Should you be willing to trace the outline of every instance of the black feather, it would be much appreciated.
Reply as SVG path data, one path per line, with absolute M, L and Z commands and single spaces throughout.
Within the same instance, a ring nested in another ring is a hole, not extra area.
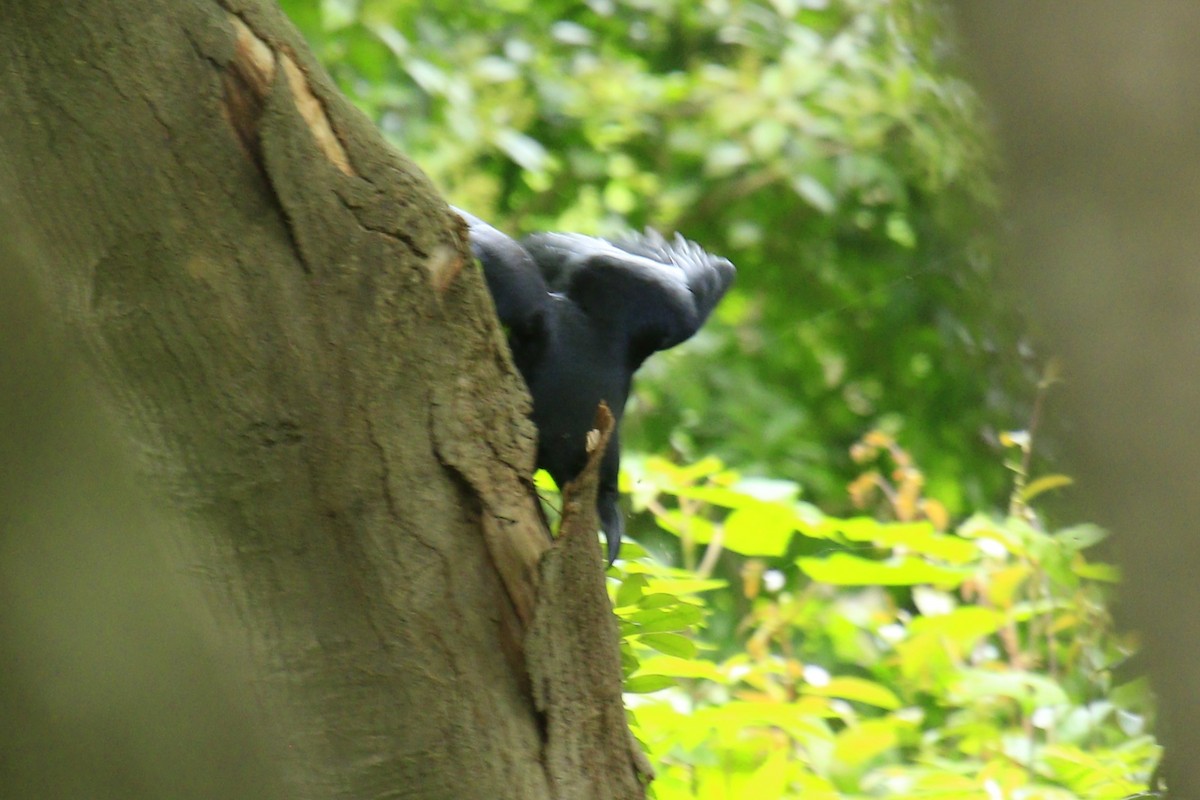
M 607 539 L 609 564 L 617 557 L 623 532 L 617 484 L 620 456 L 620 422 L 635 371 L 651 353 L 675 346 L 694 335 L 734 280 L 734 265 L 677 234 L 670 242 L 652 229 L 611 241 L 575 233 L 536 233 L 517 242 L 471 214 L 455 209 L 468 222 L 473 252 L 480 261 L 501 322 L 506 326 L 514 359 L 533 397 L 533 420 L 539 431 L 537 466 L 547 471 L 560 486 L 576 477 L 586 461 L 585 441 L 600 400 L 608 403 L 617 424 L 601 464 L 598 512 Z

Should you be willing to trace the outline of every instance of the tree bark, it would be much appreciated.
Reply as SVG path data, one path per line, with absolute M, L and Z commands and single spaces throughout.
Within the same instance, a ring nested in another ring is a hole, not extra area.
M 547 707 L 536 708 L 528 675 L 552 672 L 527 663 L 525 635 L 537 614 L 555 613 L 554 597 L 537 591 L 537 563 L 548 543 L 529 481 L 535 433 L 526 417 L 528 405 L 459 223 L 418 170 L 388 147 L 371 124 L 340 97 L 278 9 L 257 0 L 117 0 L 47 5 L 0 0 L 0 61 L 6 84 L 0 95 L 0 190 L 7 231 L 21 231 L 38 289 L 71 340 L 83 345 L 163 507 L 180 519 L 169 544 L 177 578 L 200 586 L 208 611 L 241 655 L 289 797 L 636 797 L 642 794 L 628 749 L 614 759 L 625 768 L 563 780 L 562 769 L 584 771 L 586 763 L 545 765 Z M 610 653 L 616 647 L 611 619 L 555 630 Z M 619 680 L 540 693 L 540 697 L 593 695 L 607 710 L 620 703 Z M 584 671 L 545 680 L 582 681 Z

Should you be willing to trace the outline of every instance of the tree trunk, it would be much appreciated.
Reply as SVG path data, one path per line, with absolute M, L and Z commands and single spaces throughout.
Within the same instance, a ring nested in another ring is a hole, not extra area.
M 1064 359 L 1065 382 L 1050 397 L 1070 426 L 1067 443 L 1089 513 L 1111 527 L 1125 574 L 1119 611 L 1145 635 L 1145 660 L 1160 700 L 1159 737 L 1165 746 L 1164 771 L 1172 798 L 1200 797 L 1200 675 L 1195 666 L 1200 659 L 1200 538 L 1196 532 L 1196 476 L 1200 471 L 1196 434 L 1200 394 L 1194 372 L 1200 355 L 1200 220 L 1200 163 L 1196 156 L 1196 133 L 1200 126 L 1195 77 L 1200 73 L 1200 5 L 1173 1 L 1021 4 L 967 0 L 956 8 L 973 57 L 996 109 L 1011 163 L 1007 174 L 1015 222 L 1009 271 L 1039 317 L 1043 333 Z
M 386 145 L 372 125 L 341 98 L 278 10 L 255 0 L 114 0 L 52 5 L 0 0 L 0 98 L 2 234 L 19 231 L 37 286 L 71 341 L 83 344 L 163 506 L 180 521 L 169 542 L 177 579 L 199 585 L 208 612 L 240 654 L 289 797 L 552 798 L 642 796 L 621 717 L 615 629 L 609 608 L 551 634 L 580 640 L 547 642 L 538 614 L 558 614 L 553 591 L 537 592 L 538 560 L 549 544 L 529 481 L 535 433 L 525 416 L 527 403 L 460 225 L 422 175 Z M 546 652 L 577 652 L 591 647 L 613 674 L 594 685 Z M 563 731 L 555 697 L 596 704 L 595 719 Z M 604 600 L 597 547 L 594 579 L 579 589 Z M 527 658 L 524 634 L 535 627 L 543 634 Z

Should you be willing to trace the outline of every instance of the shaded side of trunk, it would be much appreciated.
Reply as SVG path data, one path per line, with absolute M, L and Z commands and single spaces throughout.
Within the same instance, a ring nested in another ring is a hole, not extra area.
M 1145 659 L 1160 699 L 1166 770 L 1171 797 L 1200 797 L 1200 726 L 1200 674 L 1194 666 L 1200 659 L 1200 537 L 1196 533 L 1196 476 L 1200 471 L 1196 433 L 1200 410 L 1200 391 L 1195 375 L 1200 355 L 1200 220 L 1200 160 L 1197 156 L 1200 5 L 1179 2 L 1014 4 L 969 0 L 957 8 L 986 91 L 995 104 L 1009 158 L 1015 236 L 1009 265 L 1014 285 L 1030 298 L 1047 338 L 1063 360 L 1065 381 L 1050 397 L 1071 427 L 1068 441 L 1081 492 L 1100 521 L 1115 531 L 1116 550 L 1126 572 L 1119 611 L 1146 636 Z

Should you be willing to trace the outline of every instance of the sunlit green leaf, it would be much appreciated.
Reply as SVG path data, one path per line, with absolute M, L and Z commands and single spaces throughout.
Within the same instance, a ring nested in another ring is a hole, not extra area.
M 644 609 L 660 609 L 680 604 L 684 602 L 678 596 L 667 593 L 654 593 L 644 595 L 640 600 L 638 604 L 639 608 Z
M 971 574 L 970 570 L 933 565 L 919 558 L 907 557 L 885 562 L 874 561 L 844 553 L 836 553 L 828 557 L 820 558 L 807 557 L 798 559 L 796 563 L 803 572 L 815 580 L 834 585 L 867 585 L 898 586 L 924 584 L 951 586 L 957 585 Z
M 785 796 L 790 772 L 788 754 L 784 748 L 778 748 L 771 751 L 760 765 L 739 775 L 730 785 L 737 797 L 750 798 L 772 798 Z
M 536 488 L 540 491 L 550 491 L 557 492 L 558 488 L 552 477 L 544 470 L 537 470 L 534 475 L 534 483 Z
M 688 513 L 682 510 L 670 509 L 658 515 L 654 518 L 662 530 L 680 537 L 686 537 L 693 542 L 700 544 L 706 544 L 712 541 L 716 528 L 711 520 Z
M 979 546 L 970 540 L 937 532 L 929 522 L 899 523 L 883 523 L 863 517 L 840 521 L 837 525 L 839 532 L 847 539 L 853 541 L 867 541 L 882 547 L 899 548 L 906 552 L 920 554 L 958 564 L 967 563 L 979 557 Z
M 836 209 L 837 201 L 833 194 L 819 181 L 814 177 L 808 174 L 799 176 L 792 181 L 792 188 L 798 195 L 815 208 L 825 214 L 831 214 Z
M 1017 701 L 1024 707 L 1031 710 L 1040 706 L 1063 706 L 1069 701 L 1066 692 L 1058 683 L 1048 677 L 1030 672 L 1018 671 L 990 671 L 970 669 L 962 670 L 950 689 L 952 700 L 959 703 L 985 700 L 994 697 L 1006 697 Z
M 1021 492 L 1021 499 L 1025 502 L 1029 502 L 1038 496 L 1048 491 L 1072 485 L 1074 481 L 1069 476 L 1057 474 L 1040 477 L 1030 482 Z
M 982 637 L 993 634 L 1005 624 L 1007 617 L 1003 614 L 992 609 L 973 606 L 963 606 L 943 614 L 932 616 L 922 616 L 910 625 L 913 635 L 931 635 L 943 641 L 964 644 L 970 644 Z
M 822 685 L 809 685 L 804 688 L 805 694 L 832 697 L 859 702 L 893 711 L 901 706 L 901 702 L 894 692 L 876 682 L 854 677 L 837 677 Z
M 620 654 L 622 669 L 622 677 L 627 678 L 640 668 L 640 661 L 630 647 L 624 643 L 620 650 Z
M 615 603 L 616 607 L 630 606 L 634 605 L 641 597 L 646 585 L 646 579 L 644 575 L 634 574 L 625 578 L 621 583 L 616 594 Z
M 750 161 L 750 156 L 742 146 L 733 142 L 723 142 L 716 144 L 709 149 L 707 156 L 707 170 L 709 174 L 716 176 L 728 174 L 734 170 L 742 167 Z
M 897 747 L 899 743 L 898 721 L 892 719 L 866 720 L 848 727 L 837 735 L 834 751 L 838 761 L 852 768 L 865 764 L 880 755 Z
M 693 606 L 672 606 L 668 609 L 653 609 L 640 611 L 627 615 L 624 619 L 628 622 L 637 626 L 636 630 L 640 634 L 686 630 L 699 623 L 703 617 L 701 610 Z
M 513 129 L 505 128 L 493 132 L 494 141 L 509 157 L 523 168 L 531 172 L 538 172 L 546 168 L 547 160 L 547 153 L 543 145 L 531 137 Z
M 886 231 L 888 238 L 905 248 L 912 248 L 916 246 L 916 235 L 907 219 L 898 213 L 889 215 L 886 225 Z
M 1101 563 L 1082 563 L 1073 566 L 1073 571 L 1082 578 L 1113 584 L 1120 583 L 1122 576 L 1120 568 L 1114 565 Z
M 648 673 L 670 676 L 680 678 L 701 678 L 724 684 L 726 679 L 716 665 L 709 661 L 691 656 L 687 658 L 668 655 L 646 657 L 643 662 L 643 669 Z
M 786 551 L 792 534 L 797 526 L 795 513 L 789 506 L 782 503 L 766 503 L 758 502 L 734 510 L 725 521 L 725 547 L 741 554 L 774 557 L 783 555 Z
M 685 659 L 694 658 L 697 652 L 695 643 L 687 637 L 679 634 L 669 633 L 652 633 L 639 636 L 639 641 L 651 648 L 663 654 Z
M 650 693 L 674 687 L 677 683 L 674 678 L 661 675 L 640 675 L 627 679 L 623 687 L 624 692 L 635 694 L 642 693 Z

